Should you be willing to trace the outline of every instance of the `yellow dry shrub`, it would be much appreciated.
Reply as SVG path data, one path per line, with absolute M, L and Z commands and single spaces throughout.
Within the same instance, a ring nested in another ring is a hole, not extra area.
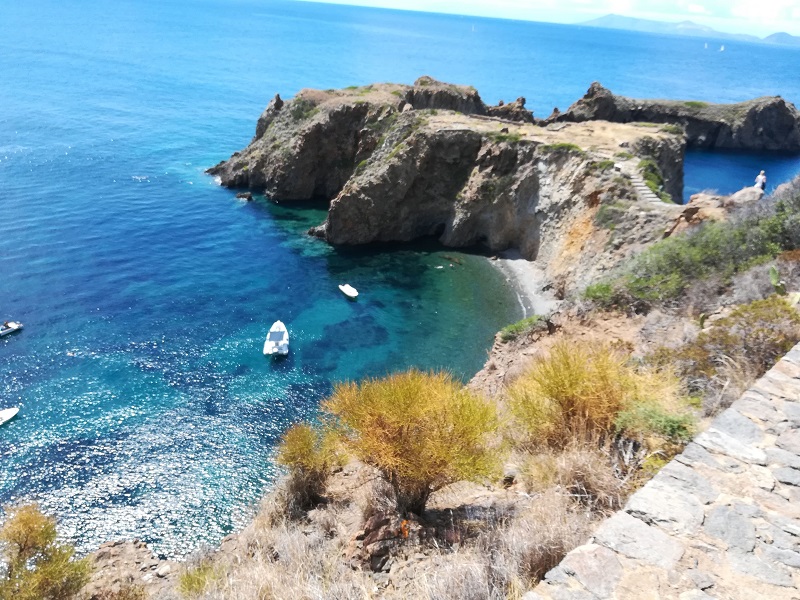
M 672 373 L 664 369 L 660 370 L 637 368 L 631 364 L 629 354 L 606 345 L 563 341 L 554 345 L 549 354 L 536 361 L 531 368 L 509 387 L 508 392 L 510 410 L 520 427 L 528 445 L 561 448 L 576 441 L 599 441 L 620 429 L 620 416 L 633 410 L 638 416 L 640 407 L 648 407 L 656 415 L 668 414 L 680 408 L 680 383 Z M 640 436 L 645 432 L 633 430 L 647 425 L 647 419 L 629 419 L 630 433 Z
M 284 434 L 278 447 L 277 462 L 289 468 L 289 478 L 287 482 L 287 492 L 292 502 L 300 509 L 309 508 L 321 500 L 327 478 L 332 468 L 341 462 L 334 433 L 317 429 L 308 424 L 302 423 L 294 425 Z
M 68 600 L 74 598 L 89 579 L 90 567 L 87 559 L 74 560 L 74 549 L 71 545 L 56 543 L 56 520 L 42 514 L 37 505 L 31 504 L 5 510 L 7 518 L 0 532 L 0 547 L 2 554 L 0 565 L 0 600 Z
M 498 422 L 495 406 L 466 389 L 446 373 L 423 373 L 416 369 L 379 379 L 369 379 L 359 383 L 346 383 L 337 385 L 332 396 L 324 402 L 323 409 L 337 419 L 345 447 L 361 460 L 378 468 L 394 489 L 398 508 L 421 514 L 431 493 L 453 482 L 463 480 L 477 480 L 495 475 L 498 467 L 498 452 L 487 443 L 487 436 L 496 430 Z

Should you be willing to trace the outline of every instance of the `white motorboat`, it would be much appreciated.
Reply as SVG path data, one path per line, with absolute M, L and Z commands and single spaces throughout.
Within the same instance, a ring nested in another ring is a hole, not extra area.
M 0 410 L 0 425 L 2 425 L 13 418 L 19 412 L 19 408 L 15 407 L 7 409 Z
M 282 321 L 278 320 L 273 324 L 268 333 L 264 344 L 263 351 L 264 355 L 279 355 L 283 356 L 288 354 L 289 348 L 289 338 L 288 331 Z
M 22 329 L 23 328 L 23 324 L 19 322 L 11 321 L 5 321 L 0 327 L 0 337 L 13 333 Z
M 358 295 L 358 291 L 353 287 L 348 284 L 344 284 L 338 286 L 341 292 L 351 299 L 355 299 Z

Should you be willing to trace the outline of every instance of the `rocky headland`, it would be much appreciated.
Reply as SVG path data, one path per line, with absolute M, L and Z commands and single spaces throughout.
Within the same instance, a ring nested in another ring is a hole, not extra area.
M 718 104 L 693 100 L 681 101 L 669 100 L 635 99 L 614 94 L 595 81 L 583 97 L 562 113 L 557 110 L 548 118 L 547 122 L 581 122 L 602 120 L 620 123 L 644 122 L 675 125 L 684 128 L 688 146 L 694 148 L 800 152 L 800 114 L 795 106 L 778 96 L 758 98 L 744 102 L 732 104 Z
M 259 120 L 254 138 L 248 147 L 208 171 L 226 186 L 261 192 L 278 201 L 319 199 L 329 203 L 328 219 L 310 232 L 336 245 L 409 240 L 433 235 L 446 247 L 484 246 L 491 253 L 513 248 L 545 267 L 549 278 L 568 286 L 584 283 L 626 255 L 621 251 L 611 261 L 604 250 L 608 232 L 597 232 L 591 222 L 603 203 L 639 207 L 630 218 L 631 243 L 645 243 L 658 238 L 675 207 L 659 200 L 682 197 L 684 136 L 659 127 L 604 122 L 543 124 L 524 108 L 524 99 L 500 106 L 486 106 L 473 88 L 444 84 L 423 76 L 412 86 L 382 84 L 335 91 L 302 90 L 292 101 L 275 97 Z M 653 182 L 646 188 L 645 177 Z

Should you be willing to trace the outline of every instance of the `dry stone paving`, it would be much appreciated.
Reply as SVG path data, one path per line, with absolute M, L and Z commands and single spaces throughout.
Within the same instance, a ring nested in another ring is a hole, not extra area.
M 600 525 L 591 541 L 569 553 L 524 600 L 670 599 L 687 600 L 724 599 L 800 600 L 800 348 L 799 344 L 703 432 L 630 499 L 625 508 Z

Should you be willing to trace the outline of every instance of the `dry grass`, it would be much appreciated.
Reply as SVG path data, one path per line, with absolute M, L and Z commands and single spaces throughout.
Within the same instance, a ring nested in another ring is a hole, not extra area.
M 523 443 L 531 448 L 543 447 L 562 448 L 574 443 L 593 443 L 607 439 L 617 432 L 617 422 L 620 414 L 640 406 L 651 406 L 671 410 L 680 405 L 680 382 L 667 370 L 637 368 L 630 363 L 630 354 L 607 345 L 563 341 L 554 345 L 548 355 L 538 359 L 529 371 L 516 380 L 508 389 L 509 407 L 523 433 Z
M 227 556 L 224 562 L 218 561 L 205 568 L 211 575 L 204 579 L 201 592 L 185 596 L 199 600 L 281 600 L 285 599 L 318 600 L 345 600 L 375 597 L 373 583 L 367 574 L 351 568 L 341 557 L 347 539 L 336 535 L 335 525 L 340 519 L 333 508 L 320 509 L 329 515 L 318 515 L 313 526 L 308 522 L 275 519 L 274 515 L 258 518 L 240 534 L 239 548 L 235 556 Z M 322 527 L 322 521 L 329 523 L 329 527 Z
M 754 381 L 764 373 L 800 340 L 800 315 L 782 297 L 775 295 L 768 298 L 740 306 L 699 334 L 696 339 L 676 349 L 663 348 L 653 354 L 650 359 L 652 363 L 675 365 L 679 373 L 687 382 L 691 392 L 702 397 L 707 415 L 723 409 Z
M 609 450 L 591 446 L 574 445 L 559 451 L 548 450 L 528 456 L 522 466 L 522 478 L 527 491 L 535 493 L 544 493 L 555 487 L 581 505 L 598 514 L 607 514 L 621 508 L 627 498 L 629 491 L 626 480 L 616 477 Z
M 453 553 L 441 556 L 434 562 L 435 568 L 421 569 L 415 581 L 415 592 L 406 596 L 436 600 L 486 599 L 493 600 L 519 598 L 551 569 L 559 563 L 565 554 L 588 539 L 593 525 L 592 516 L 569 498 L 553 489 L 537 497 L 530 508 L 504 525 L 493 528 L 481 535 L 471 544 L 461 547 Z

